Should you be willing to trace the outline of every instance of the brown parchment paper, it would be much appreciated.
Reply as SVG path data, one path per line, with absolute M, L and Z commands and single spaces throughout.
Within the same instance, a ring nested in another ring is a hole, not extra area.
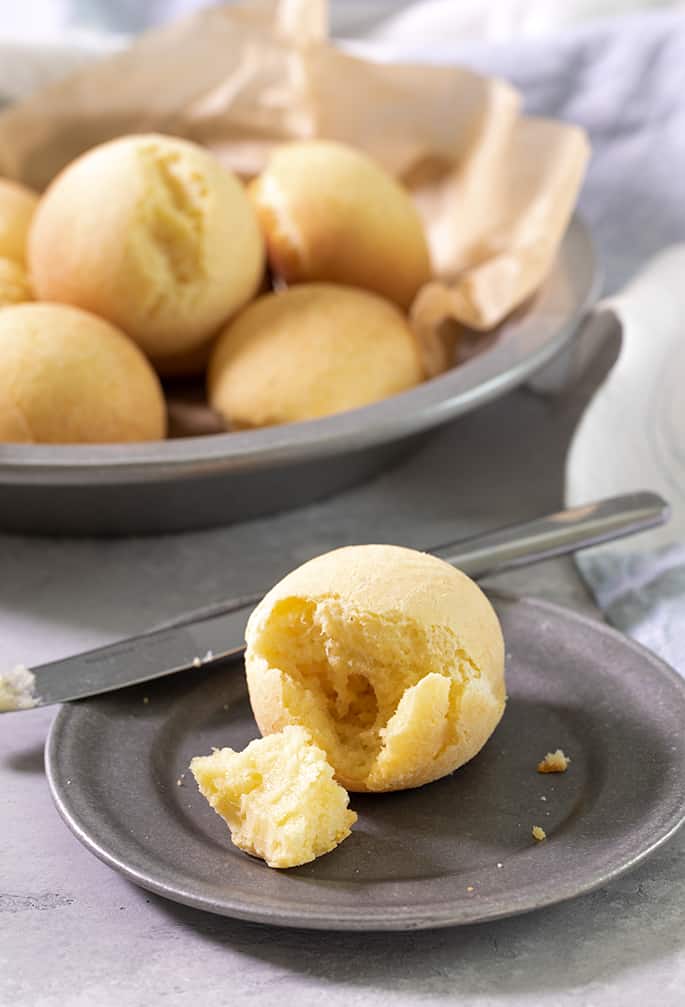
M 436 276 L 417 296 L 411 315 L 428 348 L 428 370 L 435 373 L 445 365 L 451 337 L 444 338 L 448 319 L 481 331 L 495 326 L 538 287 L 550 267 L 576 201 L 590 151 L 584 133 L 573 125 L 521 115 L 519 94 L 505 82 L 454 67 L 374 62 L 349 55 L 327 40 L 327 3 L 323 0 L 255 0 L 251 3 L 213 7 L 141 37 L 130 49 L 90 65 L 0 114 L 0 173 L 41 189 L 68 161 L 95 144 L 127 132 L 156 131 L 179 135 L 203 144 L 246 179 L 260 171 L 274 145 L 296 139 L 323 137 L 350 143 L 369 152 L 410 188 L 425 222 Z

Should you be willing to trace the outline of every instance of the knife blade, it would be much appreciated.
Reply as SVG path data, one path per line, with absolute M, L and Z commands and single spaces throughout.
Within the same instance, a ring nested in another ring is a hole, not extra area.
M 184 672 L 239 656 L 244 648 L 245 627 L 253 607 L 261 598 L 260 594 L 228 601 L 183 615 L 154 630 L 102 647 L 33 668 L 33 694 L 21 709 L 82 699 L 172 674 Z M 664 523 L 670 514 L 667 503 L 655 493 L 640 492 L 602 500 L 450 544 L 431 551 L 476 579 L 488 574 L 524 565 L 632 534 Z

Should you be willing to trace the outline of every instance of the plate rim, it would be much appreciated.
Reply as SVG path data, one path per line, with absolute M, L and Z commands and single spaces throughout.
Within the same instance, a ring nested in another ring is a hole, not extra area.
M 545 341 L 508 367 L 503 363 L 508 351 L 506 340 L 463 364 L 416 387 L 367 406 L 314 420 L 259 429 L 136 444 L 96 445 L 0 445 L 0 484 L 99 485 L 110 483 L 137 483 L 223 473 L 251 471 L 332 456 L 406 438 L 441 424 L 487 402 L 518 385 L 555 356 L 571 340 L 581 320 L 596 301 L 604 281 L 591 228 L 577 209 L 571 218 L 559 248 L 582 247 L 587 276 L 575 306 Z M 472 375 L 481 368 L 484 376 L 474 381 Z M 501 325 L 512 324 L 508 318 Z
M 369 918 L 368 906 L 363 919 L 348 908 L 336 916 L 330 910 L 306 909 L 306 919 L 301 915 L 303 907 L 293 910 L 292 905 L 271 899 L 268 908 L 246 906 L 244 900 L 224 899 L 220 908 L 204 896 L 198 896 L 176 885 L 171 885 L 129 865 L 90 837 L 87 829 L 70 810 L 67 785 L 62 785 L 58 779 L 56 757 L 60 733 L 66 729 L 71 712 L 89 701 L 85 700 L 75 704 L 63 704 L 52 722 L 45 744 L 45 770 L 50 793 L 60 817 L 77 839 L 101 861 L 140 887 L 175 902 L 216 915 L 262 924 L 310 930 L 371 932 L 376 931 L 408 931 L 466 925 L 506 918 L 559 904 L 589 893 L 622 876 L 643 862 L 672 838 L 685 823 L 685 776 L 679 795 L 675 795 L 674 802 L 678 806 L 655 831 L 651 841 L 621 860 L 615 868 L 602 870 L 594 875 L 590 872 L 584 882 L 555 880 L 554 891 L 549 888 L 541 895 L 533 889 L 530 897 L 518 900 L 516 905 L 484 912 L 478 902 L 440 907 L 434 906 L 426 913 L 414 909 L 412 917 L 404 909 L 391 908 Z M 492 597 L 546 611 L 613 639 L 647 662 L 679 692 L 685 710 L 685 678 L 653 652 L 608 624 L 552 602 L 499 590 L 488 591 Z

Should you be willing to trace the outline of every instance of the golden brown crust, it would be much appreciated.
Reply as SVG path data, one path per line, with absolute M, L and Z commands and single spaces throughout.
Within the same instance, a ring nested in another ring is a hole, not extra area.
M 289 284 L 295 283 L 307 274 L 302 254 L 302 248 L 293 241 L 292 236 L 283 225 L 283 217 L 268 202 L 262 195 L 261 179 L 256 178 L 248 188 L 248 194 L 252 200 L 265 241 L 269 264 L 275 274 Z
M 210 404 L 235 428 L 249 428 L 311 419 L 367 405 L 416 385 L 422 378 L 422 366 L 417 341 L 406 320 L 393 304 L 365 291 L 328 284 L 300 284 L 282 293 L 265 295 L 247 307 L 218 337 L 209 365 L 208 388 Z
M 159 380 L 141 351 L 120 331 L 105 321 L 81 310 L 62 305 L 31 303 L 8 307 L 0 310 L 0 343 L 2 347 L 2 366 L 0 370 L 0 441 L 62 444 L 123 442 L 161 439 L 165 436 L 166 410 Z
M 29 268 L 39 297 L 85 308 L 121 327 L 148 355 L 163 357 L 192 350 L 207 341 L 226 320 L 255 294 L 264 273 L 264 245 L 254 211 L 239 180 L 203 149 L 180 139 L 152 134 L 126 137 L 98 146 L 73 162 L 53 181 L 40 202 L 29 235 Z
M 289 283 L 308 282 L 330 282 L 359 287 L 378 293 L 407 309 L 421 286 L 429 280 L 431 273 L 430 256 L 420 217 L 407 191 L 366 154 L 342 144 L 317 140 L 284 145 L 275 152 L 259 180 L 250 190 L 263 228 L 272 265 Z

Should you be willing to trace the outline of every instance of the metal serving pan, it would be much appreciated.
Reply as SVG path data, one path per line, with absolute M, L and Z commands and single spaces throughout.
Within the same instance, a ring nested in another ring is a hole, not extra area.
M 0 445 L 0 530 L 42 534 L 113 535 L 171 532 L 227 524 L 304 504 L 360 482 L 409 452 L 426 432 L 501 395 L 528 378 L 568 344 L 595 297 L 599 282 L 596 256 L 587 226 L 575 215 L 567 231 L 551 274 L 535 297 L 483 341 L 483 349 L 466 362 L 417 387 L 376 404 L 322 419 L 246 432 L 225 433 L 133 445 Z

